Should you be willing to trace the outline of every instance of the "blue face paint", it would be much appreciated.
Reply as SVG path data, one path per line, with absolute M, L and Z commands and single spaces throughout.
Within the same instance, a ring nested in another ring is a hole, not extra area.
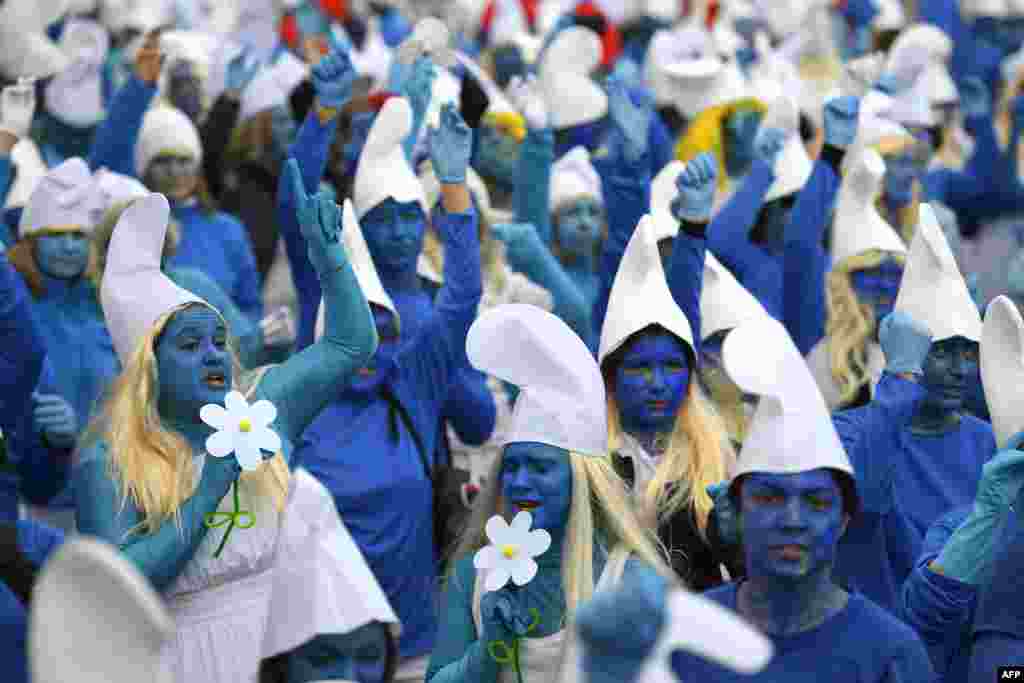
M 394 364 L 400 341 L 398 321 L 391 312 L 372 303 L 371 306 L 378 334 L 379 342 L 376 352 L 368 365 L 356 371 L 346 388 L 348 392 L 365 395 L 375 391 L 389 375 L 389 370 Z
M 346 175 L 353 176 L 357 170 L 358 162 L 376 116 L 373 112 L 359 112 L 352 115 L 348 140 L 345 144 L 343 154 L 346 167 Z
M 502 45 L 494 49 L 492 55 L 495 71 L 495 81 L 502 89 L 506 88 L 513 77 L 526 75 L 527 66 L 519 47 L 514 45 Z
M 479 142 L 476 154 L 475 167 L 482 175 L 495 180 L 501 184 L 510 187 L 514 185 L 519 163 L 520 151 L 520 143 L 510 135 L 506 134 L 493 125 L 484 121 L 479 128 Z
M 45 234 L 38 237 L 35 242 L 34 253 L 36 262 L 41 271 L 46 275 L 57 279 L 68 280 L 79 277 L 85 270 L 89 259 L 90 241 L 84 233 L 79 231 L 72 231 L 56 234 Z
M 222 403 L 232 384 L 232 360 L 227 345 L 227 329 L 219 315 L 207 306 L 194 305 L 176 313 L 167 324 L 157 341 L 155 351 L 159 381 L 159 411 L 162 417 L 178 422 L 189 423 L 198 421 L 200 408 L 207 403 Z
M 533 517 L 533 528 L 545 529 L 557 537 L 568 523 L 572 496 L 573 477 L 568 451 L 554 446 L 533 442 L 517 442 L 506 445 L 503 453 L 500 484 L 506 515 L 513 516 L 523 509 L 529 511 Z
M 415 272 L 418 258 L 422 248 L 426 226 L 424 213 L 418 202 L 399 203 L 393 199 L 389 198 L 370 210 L 360 222 L 374 263 L 382 278 Z
M 917 142 L 896 154 L 885 157 L 886 171 L 883 182 L 885 200 L 890 207 L 905 207 L 912 201 L 915 181 L 921 180 L 927 171 L 933 154 L 932 145 L 921 136 Z
M 763 116 L 757 111 L 737 111 L 728 117 L 723 124 L 722 128 L 726 171 L 730 177 L 736 178 L 745 174 L 754 158 L 754 142 Z
M 870 305 L 875 313 L 875 323 L 877 328 L 883 318 L 893 311 L 896 299 L 898 294 L 903 272 L 903 267 L 890 257 L 877 267 L 853 272 L 850 276 L 851 284 L 858 299 L 861 303 Z
M 691 374 L 690 356 L 684 343 L 672 334 L 662 330 L 644 332 L 627 345 L 615 374 L 615 397 L 619 410 L 620 420 L 626 432 L 639 436 L 671 432 L 680 408 L 685 398 Z
M 978 344 L 959 336 L 932 343 L 922 366 L 923 373 L 921 384 L 927 390 L 926 401 L 931 407 L 939 409 L 948 413 L 958 411 L 963 407 L 967 380 L 977 373 L 978 355 Z
M 563 255 L 576 259 L 591 258 L 602 236 L 604 219 L 604 210 L 599 202 L 590 198 L 584 198 L 571 202 L 559 210 L 556 220 L 558 245 Z
M 198 120 L 202 112 L 202 91 L 200 81 L 194 64 L 187 60 L 177 60 L 168 71 L 168 98 L 172 104 L 180 110 L 194 122 Z
M 842 494 L 833 474 L 823 468 L 795 474 L 752 473 L 744 478 L 741 489 L 740 522 L 748 575 L 753 578 L 798 580 L 827 568 L 833 564 L 838 541 L 844 528 Z

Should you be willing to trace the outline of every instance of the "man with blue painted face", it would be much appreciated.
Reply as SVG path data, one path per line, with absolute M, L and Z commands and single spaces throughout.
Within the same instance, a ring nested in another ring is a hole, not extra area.
M 890 610 L 898 610 L 898 589 L 912 570 L 927 530 L 939 516 L 975 500 L 984 463 L 996 452 L 992 426 L 962 413 L 966 381 L 973 375 L 981 333 L 981 320 L 929 206 L 924 206 L 893 314 L 882 323 L 880 338 L 887 368 L 870 405 L 835 414 L 836 427 L 857 470 L 865 511 L 853 524 L 840 548 L 839 572 L 851 584 Z
M 459 368 L 463 366 L 465 337 L 482 294 L 476 217 L 465 184 L 472 134 L 451 105 L 441 109 L 441 127 L 429 133 L 432 164 L 440 181 L 442 199 L 431 219 L 445 247 L 444 281 L 432 314 L 422 316 L 419 329 L 408 330 L 400 309 L 423 292 L 412 288 L 425 219 L 422 207 L 423 189 L 407 164 L 402 144 L 412 125 L 411 107 L 403 98 L 391 98 L 378 115 L 366 147 L 355 185 L 354 211 L 345 230 L 366 237 L 354 256 L 364 291 L 371 300 L 381 344 L 374 357 L 338 390 L 334 400 L 306 431 L 295 457 L 331 491 L 338 508 L 403 623 L 398 680 L 421 679 L 436 635 L 437 617 L 431 606 L 436 596 L 437 569 L 433 527 L 432 484 L 424 465 L 432 465 L 441 412 Z M 291 201 L 285 193 L 281 206 Z
M 823 680 L 884 683 L 907 680 L 935 680 L 925 650 L 913 631 L 858 592 L 845 589 L 833 577 L 838 542 L 860 510 L 859 489 L 850 463 L 798 350 L 777 321 L 764 320 L 736 328 L 726 339 L 724 349 L 725 367 L 740 387 L 761 396 L 750 437 L 744 445 L 737 474 L 728 491 L 737 511 L 747 578 L 706 592 L 707 598 L 738 613 L 771 639 L 776 652 L 764 670 L 752 676 L 741 675 L 679 650 L 671 655 L 671 670 L 682 681 L 750 681 L 809 683 Z M 587 642 L 589 683 L 635 679 L 631 676 L 614 678 L 607 672 L 623 670 L 622 659 L 640 662 L 650 654 L 654 642 L 645 633 L 599 627 L 602 622 L 614 623 L 619 609 L 638 604 L 628 585 L 612 600 L 593 603 L 579 614 L 579 628 Z M 645 612 L 655 624 L 664 619 L 664 600 L 652 603 Z M 617 640 L 590 638 L 589 634 L 612 630 Z

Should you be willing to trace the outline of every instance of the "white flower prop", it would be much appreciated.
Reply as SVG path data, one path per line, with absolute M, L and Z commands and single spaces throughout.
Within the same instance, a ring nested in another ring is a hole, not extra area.
M 208 404 L 201 407 L 200 416 L 204 423 L 218 430 L 207 438 L 206 451 L 214 457 L 225 457 L 233 453 L 242 470 L 249 471 L 257 469 L 262 462 L 261 449 L 275 454 L 281 447 L 281 438 L 269 426 L 277 417 L 276 407 L 268 400 L 260 400 L 250 406 L 241 392 L 231 391 L 225 396 L 225 407 L 215 404 Z
M 532 515 L 526 511 L 521 511 L 513 519 L 510 526 L 500 515 L 495 515 L 487 521 L 485 531 L 490 544 L 480 549 L 474 557 L 474 565 L 477 569 L 486 571 L 485 591 L 496 591 L 504 587 L 510 579 L 518 586 L 524 586 L 532 580 L 538 571 L 538 565 L 534 559 L 547 551 L 551 544 L 550 534 L 544 530 L 530 530 L 532 523 Z

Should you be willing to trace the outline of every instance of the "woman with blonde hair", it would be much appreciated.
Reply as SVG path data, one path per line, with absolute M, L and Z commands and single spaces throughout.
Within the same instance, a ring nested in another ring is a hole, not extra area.
M 447 583 L 440 630 L 426 678 L 429 683 L 511 681 L 519 671 L 532 681 L 558 681 L 568 667 L 574 667 L 572 625 L 576 609 L 602 588 L 617 583 L 624 573 L 671 575 L 656 549 L 654 535 L 644 530 L 632 512 L 626 493 L 607 460 L 607 435 L 604 390 L 600 371 L 583 342 L 556 317 L 529 305 L 513 304 L 495 308 L 477 318 L 466 342 L 469 360 L 479 369 L 521 387 L 507 441 L 475 506 L 473 518 L 464 534 Z M 504 524 L 500 517 L 515 517 L 510 532 L 532 525 L 531 538 L 546 537 L 549 544 L 518 546 L 513 538 L 497 539 Z M 507 586 L 493 560 L 499 555 L 512 559 L 523 556 L 522 567 L 511 574 L 517 586 Z
M 377 343 L 370 312 L 339 240 L 340 209 L 324 195 L 306 198 L 294 161 L 289 165 L 299 216 L 326 299 L 326 333 L 322 340 L 286 362 L 246 377 L 236 377 L 237 363 L 226 342 L 228 330 L 221 314 L 204 301 L 171 283 L 158 268 L 170 209 L 163 195 L 150 195 L 132 204 L 123 214 L 112 238 L 100 297 L 123 368 L 102 413 L 92 422 L 74 477 L 79 530 L 116 544 L 164 596 L 176 624 L 176 638 L 163 650 L 162 667 L 174 681 L 245 682 L 255 679 L 261 658 L 280 653 L 266 650 L 279 621 L 297 623 L 293 615 L 271 610 L 272 581 L 284 563 L 305 562 L 331 570 L 339 561 L 319 554 L 307 543 L 309 558 L 296 553 L 275 554 L 278 543 L 295 535 L 305 513 L 302 488 L 293 487 L 286 459 L 304 429 L 331 398 L 335 387 L 369 359 Z M 291 648 L 320 633 L 346 632 L 339 614 L 305 620 L 302 632 L 292 634 Z M 317 573 L 325 592 L 334 573 Z M 259 401 L 249 406 L 238 390 Z

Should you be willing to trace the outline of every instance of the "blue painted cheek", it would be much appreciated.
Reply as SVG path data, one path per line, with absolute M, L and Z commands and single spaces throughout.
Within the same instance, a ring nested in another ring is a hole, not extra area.
M 186 419 L 192 419 L 202 405 L 209 403 L 222 403 L 232 384 L 232 366 L 230 354 L 225 347 L 218 347 L 216 331 L 219 319 L 215 313 L 204 308 L 190 308 L 175 315 L 166 327 L 155 350 L 160 386 L 160 399 L 161 411 L 167 413 L 166 417 Z M 178 333 L 188 326 L 204 329 L 197 337 L 197 347 L 184 349 L 178 340 Z M 207 381 L 211 371 L 223 375 L 223 385 L 215 386 Z
M 58 279 L 72 279 L 82 275 L 88 263 L 89 253 L 89 241 L 80 234 L 76 233 L 67 233 L 55 235 L 43 235 L 36 240 L 35 253 L 38 266 L 45 274 Z
M 569 519 L 572 493 L 572 471 L 567 451 L 544 444 L 528 443 L 514 443 L 506 446 L 501 484 L 506 513 L 510 518 L 523 509 L 518 505 L 525 502 L 533 504 L 529 510 L 533 517 L 533 527 L 555 532 L 564 529 Z
M 593 217 L 585 215 L 571 215 L 563 218 L 559 227 L 559 245 L 564 252 L 577 257 L 592 252 L 597 241 L 599 229 L 598 221 Z

